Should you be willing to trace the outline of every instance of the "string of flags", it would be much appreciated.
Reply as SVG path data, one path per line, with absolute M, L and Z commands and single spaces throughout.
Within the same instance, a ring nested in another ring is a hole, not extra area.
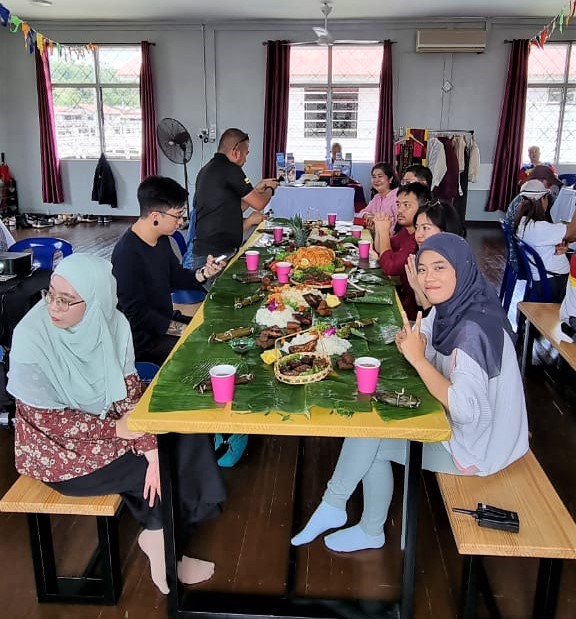
M 85 45 L 74 45 L 62 44 L 53 40 L 34 29 L 29 23 L 15 15 L 6 7 L 0 3 L 0 27 L 8 28 L 11 33 L 16 33 L 21 32 L 24 39 L 24 47 L 31 55 L 38 49 L 41 55 L 46 48 L 52 56 L 56 48 L 58 55 L 66 60 L 82 58 L 88 53 L 92 53 L 97 46 L 93 43 L 89 43 Z
M 576 0 L 572 0 L 564 6 L 558 15 L 557 15 L 546 24 L 539 33 L 530 39 L 530 43 L 542 49 L 547 41 L 548 41 L 558 27 L 559 32 L 563 33 L 564 28 L 568 26 L 570 22 L 576 15 Z

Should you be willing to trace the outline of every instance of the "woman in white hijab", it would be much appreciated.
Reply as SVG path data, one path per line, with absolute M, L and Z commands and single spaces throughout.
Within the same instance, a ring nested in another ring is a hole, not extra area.
M 15 329 L 10 357 L 8 390 L 16 399 L 16 422 L 15 453 L 16 467 L 20 473 L 41 480 L 62 493 L 75 496 L 88 496 L 120 493 L 135 518 L 145 527 L 137 541 L 149 558 L 153 581 L 163 593 L 169 592 L 166 581 L 156 436 L 128 431 L 126 418 L 141 395 L 141 386 L 135 369 L 133 345 L 128 321 L 117 308 L 116 284 L 109 262 L 94 256 L 74 254 L 60 262 L 52 275 L 49 290 L 43 292 L 43 300 L 31 309 Z M 225 494 L 210 441 L 206 435 L 184 435 L 176 457 L 182 459 L 177 470 L 187 470 L 187 476 L 178 491 L 182 494 L 180 513 L 187 515 L 179 529 L 187 531 L 200 521 L 217 512 Z M 183 557 L 179 564 L 179 577 L 183 582 L 194 583 L 210 578 L 214 570 L 214 563 Z

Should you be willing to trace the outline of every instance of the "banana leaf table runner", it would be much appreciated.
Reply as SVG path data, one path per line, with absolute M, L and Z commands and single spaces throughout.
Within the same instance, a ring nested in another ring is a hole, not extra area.
M 365 284 L 372 292 L 360 303 L 346 302 L 335 308 L 331 317 L 315 319 L 339 324 L 360 319 L 378 318 L 378 322 L 374 325 L 354 331 L 350 338 L 352 354 L 356 357 L 369 355 L 381 360 L 380 376 L 378 390 L 415 395 L 422 403 L 416 408 L 403 408 L 371 401 L 368 396 L 357 396 L 355 371 L 341 371 L 336 369 L 323 381 L 306 385 L 290 385 L 281 383 L 274 377 L 273 365 L 265 365 L 260 357 L 262 350 L 258 347 L 242 355 L 234 352 L 227 342 L 210 342 L 210 335 L 241 327 L 255 327 L 255 337 L 259 328 L 254 321 L 255 314 L 264 301 L 239 309 L 234 309 L 234 300 L 258 293 L 259 284 L 246 284 L 233 278 L 233 274 L 242 275 L 246 273 L 245 261 L 242 256 L 217 279 L 204 303 L 204 321 L 175 351 L 169 362 L 162 368 L 152 394 L 149 411 L 156 413 L 214 409 L 212 391 L 200 393 L 193 387 L 208 377 L 208 369 L 216 364 L 225 363 L 236 366 L 239 374 L 254 373 L 254 382 L 236 386 L 232 410 L 237 413 L 280 413 L 287 422 L 292 415 L 309 415 L 314 407 L 332 410 L 333 414 L 348 416 L 370 413 L 374 410 L 385 421 L 409 418 L 438 411 L 439 404 L 429 393 L 418 376 L 398 350 L 386 331 L 386 327 L 402 325 L 399 311 L 394 299 L 394 288 L 385 278 L 379 277 L 380 282 Z M 259 248 L 261 265 L 273 255 L 264 248 Z M 370 278 L 380 271 L 370 270 Z

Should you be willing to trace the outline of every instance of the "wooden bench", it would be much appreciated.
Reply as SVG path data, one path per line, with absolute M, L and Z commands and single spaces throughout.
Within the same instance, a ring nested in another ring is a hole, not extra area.
M 122 588 L 116 515 L 122 503 L 120 495 L 110 495 L 94 497 L 70 497 L 62 495 L 40 481 L 21 475 L 0 501 L 0 512 L 27 513 L 38 602 L 75 603 L 113 605 L 118 601 Z M 95 516 L 97 522 L 98 546 L 83 575 L 79 577 L 57 576 L 49 515 L 57 515 Z M 100 575 L 96 576 L 98 567 Z
M 532 557 L 540 558 L 540 563 L 533 610 L 533 619 L 552 619 L 555 614 L 563 559 L 576 559 L 576 525 L 532 452 L 530 450 L 524 457 L 498 473 L 487 477 L 461 476 L 437 473 L 437 479 L 458 551 L 461 555 L 465 555 L 460 606 L 458 619 L 471 619 L 476 617 L 476 606 L 480 588 L 484 594 L 491 617 L 500 617 L 482 565 L 482 556 Z M 519 512 L 520 532 L 516 533 L 480 528 L 472 516 L 453 512 L 453 508 L 476 509 L 478 503 L 484 503 Z
M 560 305 L 551 303 L 519 302 L 518 309 L 526 318 L 521 368 L 522 376 L 525 376 L 526 368 L 531 364 L 535 330 L 545 337 L 571 367 L 576 371 L 576 343 L 572 343 L 562 340 L 559 316 Z

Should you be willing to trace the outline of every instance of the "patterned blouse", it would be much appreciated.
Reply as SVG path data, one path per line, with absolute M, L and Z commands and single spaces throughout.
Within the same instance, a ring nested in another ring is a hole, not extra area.
M 126 398 L 113 404 L 105 419 L 75 409 L 42 409 L 30 406 L 17 399 L 16 403 L 15 462 L 19 473 L 44 481 L 53 482 L 62 481 L 86 475 L 105 466 L 131 451 L 139 455 L 156 448 L 156 436 L 147 434 L 135 440 L 120 439 L 116 435 L 116 421 L 131 410 L 141 397 L 141 383 L 136 373 L 125 377 L 127 392 Z

